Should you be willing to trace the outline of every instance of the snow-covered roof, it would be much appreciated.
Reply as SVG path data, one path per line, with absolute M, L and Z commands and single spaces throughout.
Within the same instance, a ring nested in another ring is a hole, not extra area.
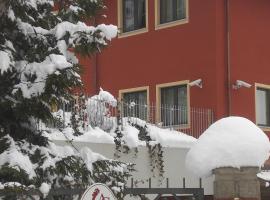
M 186 166 L 195 174 L 200 177 L 211 175 L 212 170 L 221 167 L 234 167 L 239 168 L 243 166 L 256 166 L 261 167 L 269 157 L 270 145 L 269 140 L 265 133 L 250 120 L 240 117 L 227 117 L 229 118 L 224 118 L 211 125 L 201 136 L 187 154 L 186 161 Z

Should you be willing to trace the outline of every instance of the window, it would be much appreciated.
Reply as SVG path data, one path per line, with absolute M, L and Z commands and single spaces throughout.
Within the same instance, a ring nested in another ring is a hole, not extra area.
M 270 127 L 270 90 L 270 86 L 269 88 L 263 87 L 256 87 L 256 117 L 257 125 L 264 127 Z
M 118 0 L 119 16 L 118 15 L 119 21 L 119 25 L 121 34 L 128 33 L 134 33 L 134 31 L 144 31 L 147 27 L 147 0 Z
M 178 25 L 179 24 L 187 23 L 188 21 L 188 0 L 156 0 L 156 28 L 160 28 Z
M 159 115 L 159 121 L 163 123 L 161 124 L 164 126 L 172 126 L 187 125 L 189 122 L 189 89 L 185 81 L 183 82 L 178 82 L 170 84 L 166 84 L 157 86 L 158 88 L 158 104 L 160 112 Z
M 138 88 L 123 90 L 120 91 L 120 96 L 122 100 L 123 104 L 123 113 L 124 117 L 134 117 L 139 118 L 145 120 L 147 120 L 148 116 L 148 87 L 140 87 L 142 88 Z

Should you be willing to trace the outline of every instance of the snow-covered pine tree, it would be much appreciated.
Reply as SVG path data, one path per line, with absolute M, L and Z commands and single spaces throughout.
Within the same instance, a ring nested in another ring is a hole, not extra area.
M 119 162 L 106 160 L 87 149 L 79 151 L 70 147 L 59 147 L 50 142 L 37 127 L 38 121 L 46 124 L 54 119 L 50 109 L 51 104 L 59 104 L 63 101 L 72 99 L 72 88 L 83 87 L 79 74 L 80 68 L 74 52 L 85 55 L 89 55 L 102 49 L 110 39 L 116 36 L 117 30 L 116 26 L 102 24 L 95 27 L 86 25 L 83 21 L 90 20 L 104 7 L 103 0 L 60 0 L 56 1 L 50 0 L 0 0 L 0 196 L 5 193 L 5 199 L 18 199 L 23 198 L 22 192 L 38 187 L 44 193 L 48 192 L 50 188 L 63 187 L 71 188 L 85 186 L 97 181 L 109 184 L 117 189 L 117 183 L 124 183 L 124 179 L 127 174 L 126 165 Z

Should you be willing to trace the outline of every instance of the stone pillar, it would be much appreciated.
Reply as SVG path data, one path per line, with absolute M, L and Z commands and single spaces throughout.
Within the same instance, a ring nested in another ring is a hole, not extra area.
M 215 174 L 214 189 L 214 199 L 217 200 L 260 200 L 260 183 L 257 177 L 257 172 L 258 174 L 259 168 L 257 167 L 243 167 L 239 169 L 230 167 L 223 167 L 225 168 L 220 168 L 213 170 L 214 176 Z

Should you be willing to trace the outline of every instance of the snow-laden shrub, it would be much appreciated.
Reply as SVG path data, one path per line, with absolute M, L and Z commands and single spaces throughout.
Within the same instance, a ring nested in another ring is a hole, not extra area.
M 88 117 L 89 122 L 92 127 L 98 127 L 104 130 L 110 130 L 114 127 L 115 121 L 115 116 L 111 115 L 116 114 L 117 110 L 117 101 L 109 92 L 105 91 L 101 88 L 99 94 L 91 97 L 87 100 L 86 105 L 86 109 Z

